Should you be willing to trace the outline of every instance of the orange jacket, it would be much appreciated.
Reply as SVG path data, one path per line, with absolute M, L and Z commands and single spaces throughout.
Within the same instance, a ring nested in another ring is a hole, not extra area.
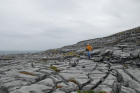
M 87 47 L 88 52 L 89 51 L 93 50 L 92 49 L 92 48 L 89 44 Z

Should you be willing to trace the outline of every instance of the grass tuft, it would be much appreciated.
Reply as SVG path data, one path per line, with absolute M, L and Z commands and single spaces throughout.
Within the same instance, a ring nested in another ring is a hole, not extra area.
M 35 76 L 37 75 L 27 72 L 23 71 L 18 72 L 20 73 L 28 75 Z
M 127 67 L 127 64 L 123 64 L 124 67 Z
M 108 93 L 105 91 L 94 92 L 93 90 L 88 91 L 84 91 L 82 92 L 79 90 L 77 90 L 77 93 Z M 112 93 L 114 92 L 109 92 Z
M 70 78 L 69 81 L 70 82 L 74 82 L 72 83 L 78 84 L 74 78 Z
M 58 85 L 54 87 L 58 88 L 62 88 L 64 86 Z
M 48 68 L 52 69 L 58 73 L 59 72 L 61 71 L 58 69 L 57 68 L 59 67 L 52 66 Z

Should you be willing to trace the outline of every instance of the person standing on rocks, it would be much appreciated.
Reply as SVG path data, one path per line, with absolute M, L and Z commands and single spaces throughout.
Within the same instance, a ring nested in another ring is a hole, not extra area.
M 89 60 L 91 57 L 91 53 L 90 55 L 92 48 L 89 44 L 87 44 L 87 48 L 86 49 Z

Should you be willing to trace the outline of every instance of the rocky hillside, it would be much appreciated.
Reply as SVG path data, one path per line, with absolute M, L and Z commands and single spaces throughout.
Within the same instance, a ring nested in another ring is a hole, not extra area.
M 62 48 L 48 50 L 37 53 L 30 54 L 30 53 L 26 54 L 0 55 L 0 93 L 78 93 L 87 93 L 92 90 L 97 93 L 140 93 L 140 49 L 139 45 L 140 41 L 140 27 L 120 32 L 106 37 L 81 41 L 76 44 L 62 47 Z M 85 50 L 85 47 L 88 42 L 94 48 L 91 52 L 91 59 L 87 59 L 87 54 Z

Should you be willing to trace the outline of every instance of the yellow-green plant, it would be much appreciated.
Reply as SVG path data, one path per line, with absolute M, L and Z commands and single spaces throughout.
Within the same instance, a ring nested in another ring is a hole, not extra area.
M 99 93 L 108 93 L 105 91 L 98 91 L 100 92 L 96 92 Z
M 59 72 L 61 71 L 57 68 L 59 67 L 52 66 L 48 68 L 52 69 L 58 73 Z
M 84 91 L 82 92 L 79 90 L 77 90 L 77 93 L 96 93 L 92 90 L 88 91 Z
M 76 53 L 74 52 L 68 52 L 67 55 L 72 56 Z

